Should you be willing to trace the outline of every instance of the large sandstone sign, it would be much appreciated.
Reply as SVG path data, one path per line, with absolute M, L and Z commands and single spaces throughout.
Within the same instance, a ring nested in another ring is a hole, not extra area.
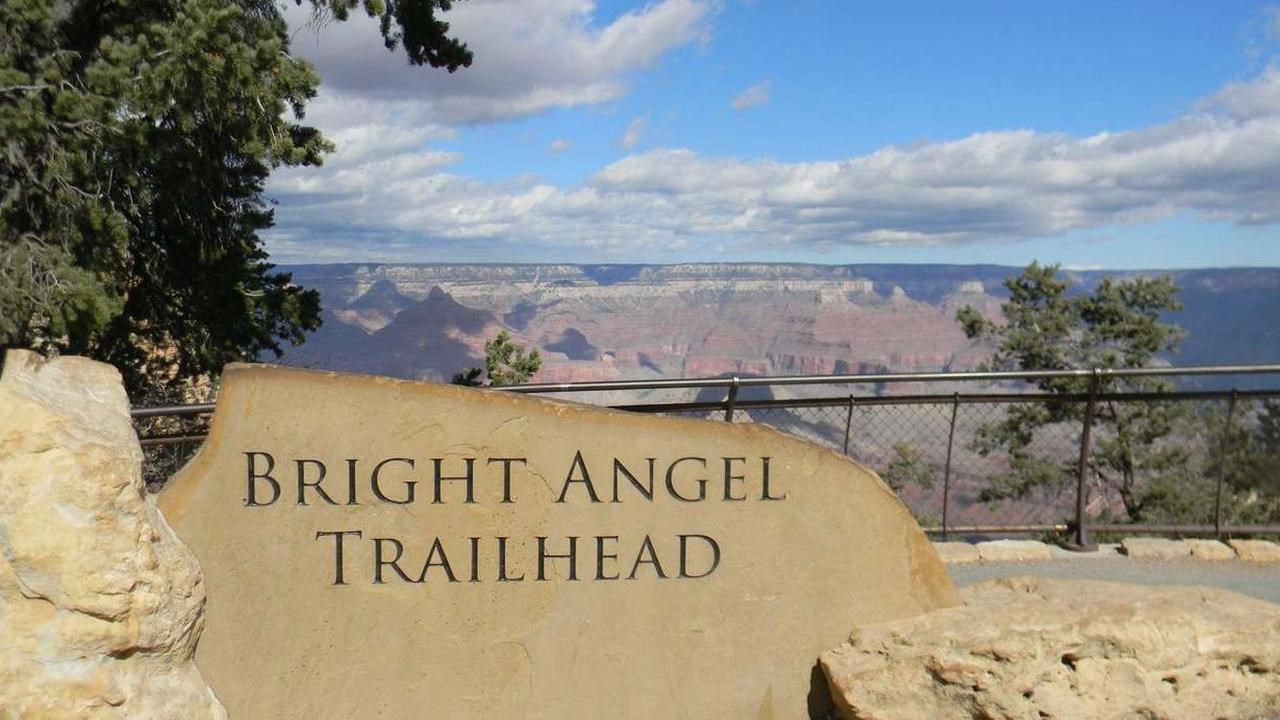
M 809 717 L 830 702 L 816 659 L 857 626 L 913 616 L 957 602 L 943 567 L 908 512 L 874 475 L 837 454 L 760 426 L 650 417 L 488 391 L 259 366 L 232 366 L 225 374 L 210 437 L 198 455 L 164 490 L 160 508 L 202 564 L 208 595 L 206 628 L 196 662 L 234 719 L 599 718 L 794 719 Z

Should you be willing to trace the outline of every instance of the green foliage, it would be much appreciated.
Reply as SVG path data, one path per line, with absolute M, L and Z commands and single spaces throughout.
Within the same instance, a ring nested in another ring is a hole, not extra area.
M 932 467 L 917 448 L 905 443 L 896 443 L 893 447 L 895 457 L 880 476 L 893 491 L 898 492 L 908 486 L 915 486 L 925 489 L 933 488 L 934 482 L 934 473 Z
M 76 265 L 69 253 L 59 247 L 44 245 L 27 237 L 0 246 L 0 338 L 27 337 L 26 344 L 38 350 L 49 351 L 55 347 L 57 338 L 84 335 L 105 324 L 122 309 L 121 299 L 103 293 L 93 274 Z
M 1005 322 L 999 325 L 967 306 L 956 315 L 969 338 L 993 341 L 997 349 L 985 369 L 1030 370 L 1139 368 L 1148 366 L 1157 353 L 1175 350 L 1183 335 L 1180 328 L 1161 319 L 1179 308 L 1177 288 L 1168 276 L 1122 280 L 1104 279 L 1091 294 L 1070 295 L 1068 281 L 1058 276 L 1058 266 L 1032 263 L 1019 276 L 1004 281 L 1011 298 L 1002 306 Z M 1186 415 L 1178 404 L 1167 402 L 1124 403 L 1103 401 L 1096 408 L 1092 449 L 1087 468 L 1094 486 L 1105 495 L 1118 497 L 1131 520 L 1144 520 L 1168 509 L 1173 490 L 1187 481 L 1187 448 L 1172 437 Z M 1047 452 L 1045 436 L 1078 433 L 1085 415 L 1084 402 L 1066 401 L 1011 406 L 1003 420 L 981 427 L 972 444 L 983 455 L 1002 450 L 1009 455 L 1010 471 L 994 478 L 981 496 L 988 501 L 1024 497 L 1036 488 L 1064 485 L 1075 478 L 1077 465 L 1074 455 Z M 1102 375 L 1095 378 L 1056 378 L 1037 381 L 1038 390 L 1062 396 L 1089 393 L 1092 383 L 1099 393 L 1156 392 L 1171 389 L 1166 381 L 1147 378 L 1119 378 Z
M 384 43 L 389 50 L 402 46 L 410 63 L 414 65 L 428 65 L 434 68 L 445 68 L 450 72 L 470 66 L 473 58 L 465 44 L 448 36 L 449 24 L 436 18 L 436 11 L 450 11 L 454 0 L 306 0 L 311 4 L 316 21 L 325 22 L 329 17 L 341 21 L 348 19 L 351 10 L 359 4 L 369 17 L 378 18 Z M 294 0 L 297 5 L 302 5 L 303 0 Z M 260 0 L 265 4 L 274 0 Z
M 1206 492 L 1207 518 L 1204 522 L 1212 522 L 1213 509 L 1216 498 L 1216 480 L 1221 473 L 1223 481 L 1222 511 L 1224 524 L 1262 524 L 1280 522 L 1280 401 L 1267 399 L 1256 413 L 1247 412 L 1247 406 L 1237 409 L 1228 424 L 1225 408 L 1216 407 L 1202 411 L 1196 418 L 1206 450 L 1199 473 L 1211 488 Z
M 263 185 L 273 167 L 318 164 L 331 146 L 316 129 L 301 124 L 305 103 L 314 96 L 319 79 L 309 64 L 290 55 L 282 10 L 271 0 L 5 1 L 0 4 L 0 241 L 0 346 L 85 354 L 117 365 L 135 397 L 162 385 L 217 372 L 225 362 L 280 352 L 281 342 L 297 343 L 319 324 L 319 295 L 292 285 L 290 275 L 272 271 L 258 233 L 273 224 Z M 454 69 L 471 61 L 465 46 L 444 36 L 449 26 L 434 19 L 435 8 L 448 9 L 446 0 L 365 0 L 365 11 L 381 17 L 387 46 L 403 45 L 410 62 Z M 340 20 L 354 4 L 349 0 L 308 0 Z
M 454 375 L 451 384 L 477 387 L 517 385 L 523 383 L 540 369 L 542 360 L 537 349 L 528 351 L 521 345 L 513 341 L 508 332 L 502 330 L 497 336 L 486 342 L 485 349 L 486 368 L 482 369 L 473 367 L 465 369 Z

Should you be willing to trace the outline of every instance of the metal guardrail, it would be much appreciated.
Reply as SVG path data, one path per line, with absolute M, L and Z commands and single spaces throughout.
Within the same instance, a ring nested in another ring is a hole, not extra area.
M 1181 367 L 1069 369 L 1029 371 L 986 371 L 821 375 L 771 377 L 744 377 L 652 380 L 648 381 L 603 381 L 572 383 L 532 383 L 502 388 L 509 391 L 523 393 L 574 392 L 612 390 L 731 387 L 778 387 L 802 385 L 846 385 L 915 382 L 999 382 L 1056 379 L 1156 377 L 1280 374 L 1280 364 L 1258 365 L 1194 366 Z
M 726 422 L 743 413 L 822 408 L 844 410 L 843 452 L 848 455 L 855 408 L 928 405 L 950 408 L 943 475 L 941 524 L 924 529 L 945 538 L 952 534 L 1069 533 L 1071 546 L 1091 547 L 1093 532 L 1140 532 L 1222 536 L 1242 533 L 1280 535 L 1280 525 L 1233 525 L 1223 522 L 1222 502 L 1225 470 L 1218 466 L 1213 524 L 1126 524 L 1090 522 L 1088 510 L 1087 463 L 1092 447 L 1092 431 L 1099 403 L 1173 401 L 1199 402 L 1222 401 L 1229 403 L 1221 436 L 1225 444 L 1239 402 L 1280 397 L 1280 390 L 1184 391 L 1117 393 L 1102 390 L 1107 379 L 1280 374 L 1280 365 L 1233 365 L 1158 368 L 932 373 L 856 374 L 820 376 L 746 377 L 531 384 L 506 387 L 501 390 L 526 394 L 724 388 L 725 398 L 716 401 L 613 404 L 609 407 L 626 411 L 663 414 L 722 413 Z M 1083 403 L 1086 407 L 1080 435 L 1073 518 L 1070 523 L 977 524 L 957 525 L 950 523 L 951 495 L 957 417 L 962 406 L 1046 403 Z M 901 383 L 1027 383 L 1051 379 L 1088 379 L 1088 392 L 1063 394 L 1023 391 L 886 396 L 867 393 L 828 397 L 763 400 L 739 399 L 739 390 L 746 388 L 853 386 Z M 141 407 L 131 411 L 135 420 L 209 415 L 214 404 Z M 200 443 L 204 434 L 185 431 L 141 437 L 143 447 Z

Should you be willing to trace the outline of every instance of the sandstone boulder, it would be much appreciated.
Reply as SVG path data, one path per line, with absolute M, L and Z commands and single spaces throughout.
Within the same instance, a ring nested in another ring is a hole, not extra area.
M 1226 541 L 1241 560 L 1256 562 L 1280 562 L 1280 544 L 1265 540 L 1253 540 L 1234 539 Z
M 8 352 L 0 382 L 0 717 L 39 720 L 109 719 L 152 720 L 226 718 L 225 711 L 203 680 L 192 659 L 202 625 L 204 590 L 195 557 L 178 541 L 144 491 L 140 475 L 141 454 L 129 417 L 129 404 L 118 373 L 109 366 L 76 357 L 45 361 L 30 352 Z
M 1052 556 L 1049 546 L 1042 542 L 1027 540 L 1004 540 L 981 542 L 976 545 L 980 559 L 985 562 L 1020 562 L 1049 560 Z
M 1126 555 L 1136 559 L 1157 559 L 1161 560 L 1186 558 L 1191 556 L 1192 547 L 1183 541 L 1164 538 L 1140 537 L 1132 537 L 1123 539 L 1121 545 Z
M 1220 541 L 1207 539 L 1189 539 L 1184 541 L 1190 550 L 1191 558 L 1199 560 L 1232 560 L 1236 558 L 1236 553 L 1228 546 Z
M 947 564 L 975 563 L 980 560 L 979 552 L 976 546 L 967 542 L 934 542 L 933 546 L 942 561 Z
M 984 582 L 960 589 L 964 604 L 914 618 L 858 628 L 847 644 L 822 655 L 821 663 L 843 715 L 851 720 L 903 718 L 959 719 L 1070 718 L 1271 718 L 1280 714 L 1280 606 L 1222 590 L 1186 587 L 1149 587 L 1097 581 L 1074 581 L 1024 577 Z

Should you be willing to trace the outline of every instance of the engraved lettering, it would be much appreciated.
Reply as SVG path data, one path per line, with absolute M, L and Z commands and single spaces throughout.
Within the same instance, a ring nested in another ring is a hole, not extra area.
M 405 582 L 412 583 L 421 581 L 414 581 L 397 565 L 404 552 L 403 544 L 398 540 L 393 538 L 374 538 L 375 554 L 374 584 L 384 584 L 383 575 L 383 567 L 389 567 Z M 390 543 L 394 548 L 394 557 L 389 560 L 383 560 L 383 543 Z
M 322 461 L 314 459 L 295 459 L 297 486 L 297 505 L 307 506 L 305 492 L 307 488 L 313 489 L 329 506 L 337 504 L 328 494 L 321 485 L 326 475 L 326 467 Z M 308 466 L 318 469 L 317 478 L 312 482 L 306 482 L 306 470 Z
M 589 475 L 587 468 L 583 459 L 581 451 L 576 451 L 572 464 L 568 472 L 560 494 L 556 502 L 563 503 L 571 484 L 580 482 L 585 488 L 592 503 L 599 503 L 600 501 Z M 574 478 L 575 469 L 580 473 L 580 477 Z
M 649 501 L 653 500 L 653 491 L 655 472 L 656 458 L 646 458 L 648 465 L 648 485 L 643 485 L 620 460 L 615 458 L 613 462 L 613 496 L 611 502 L 616 503 L 621 502 L 619 495 L 619 484 L 620 475 L 625 477 L 634 488 Z
M 442 504 L 442 482 L 448 482 L 461 481 L 465 483 L 465 498 L 464 503 L 474 504 L 474 466 L 475 458 L 464 458 L 465 474 L 454 476 L 442 475 L 443 458 L 433 458 L 434 472 L 434 489 L 433 504 Z
M 699 478 L 694 480 L 698 487 L 696 498 L 683 495 L 676 489 L 674 477 L 677 468 L 681 463 L 690 462 L 698 464 L 705 469 L 707 463 L 705 458 L 699 457 L 682 457 L 672 462 L 666 473 L 666 486 L 669 493 L 675 498 L 684 502 L 699 502 L 706 499 L 706 486 L 709 481 L 705 478 Z
M 709 536 L 698 534 L 680 534 L 679 539 L 680 554 L 679 569 L 679 578 L 695 579 L 706 577 L 717 569 L 721 560 L 721 551 L 717 542 Z M 697 574 L 692 574 L 688 571 L 689 563 L 689 551 L 688 542 L 691 538 L 703 541 L 711 549 L 712 558 L 707 570 Z
M 264 452 L 245 452 L 247 464 L 247 488 L 245 500 L 245 506 L 264 506 L 273 504 L 280 497 L 281 489 L 279 484 L 270 474 L 275 465 L 275 459 L 271 454 Z M 257 484 L 258 480 L 264 480 L 269 484 L 271 491 L 271 498 L 264 502 L 259 502 L 256 493 Z M 257 465 L 256 461 L 259 456 L 266 460 L 266 468 L 260 472 L 256 469 Z
M 417 481 L 405 481 L 406 497 L 402 500 L 397 500 L 387 497 L 379 483 L 381 470 L 388 464 L 395 462 L 406 464 L 412 470 L 415 466 L 415 462 L 412 458 L 395 457 L 382 460 L 375 466 L 371 474 L 371 487 L 375 496 L 382 501 L 395 504 L 409 504 L 414 502 Z
M 362 531 L 354 530 L 356 531 L 317 531 L 315 540 L 327 536 L 333 536 L 335 540 L 335 568 L 333 585 L 343 585 L 347 584 L 344 580 L 344 547 L 343 540 L 346 535 L 353 535 L 357 538 L 362 538 Z

